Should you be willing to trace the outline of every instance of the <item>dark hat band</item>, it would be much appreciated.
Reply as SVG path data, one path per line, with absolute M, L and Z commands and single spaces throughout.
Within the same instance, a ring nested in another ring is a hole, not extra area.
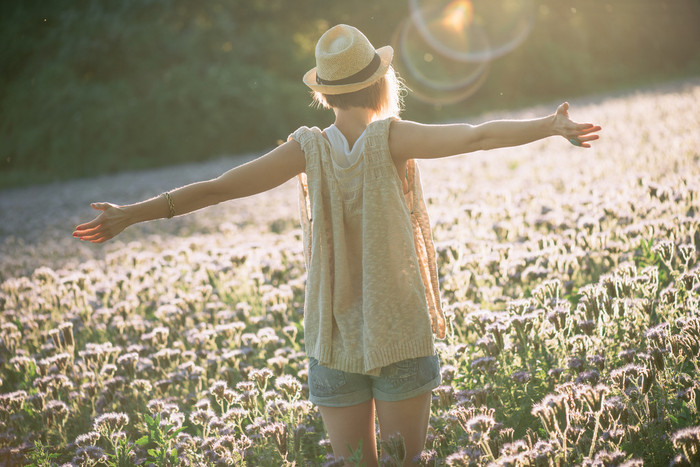
M 324 85 L 342 85 L 359 83 L 369 78 L 378 70 L 381 63 L 381 58 L 376 52 L 371 62 L 364 68 L 358 72 L 348 77 L 336 80 L 323 80 L 317 73 L 316 80 L 317 84 Z

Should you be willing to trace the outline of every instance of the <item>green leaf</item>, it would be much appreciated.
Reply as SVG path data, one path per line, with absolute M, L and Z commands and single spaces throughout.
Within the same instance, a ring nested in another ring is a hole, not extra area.
M 154 423 L 154 420 L 150 415 L 146 414 L 145 417 L 145 421 L 148 428 L 151 429 Z
M 143 446 L 149 443 L 149 436 L 147 435 L 145 435 L 135 441 L 135 444 L 139 446 Z

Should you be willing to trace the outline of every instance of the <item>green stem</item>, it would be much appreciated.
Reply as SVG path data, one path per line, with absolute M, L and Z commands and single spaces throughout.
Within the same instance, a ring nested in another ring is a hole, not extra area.
M 601 399 L 601 408 L 596 414 L 596 421 L 588 457 L 592 458 L 597 440 L 598 434 L 600 427 L 600 419 L 603 409 L 605 398 L 604 394 Z
M 490 461 L 495 462 L 495 458 L 489 445 L 488 446 L 488 441 L 486 441 L 482 439 L 480 442 L 481 447 L 484 449 L 485 453 Z

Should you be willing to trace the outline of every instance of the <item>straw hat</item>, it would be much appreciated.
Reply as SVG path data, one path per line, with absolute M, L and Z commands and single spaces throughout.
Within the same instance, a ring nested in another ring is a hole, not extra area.
M 381 78 L 386 72 L 392 60 L 393 50 L 391 46 L 386 46 L 375 50 L 365 35 L 356 28 L 348 25 L 341 24 L 331 28 L 323 34 L 316 45 L 315 54 L 317 66 L 304 75 L 303 82 L 313 90 L 326 94 L 341 94 L 354 92 L 366 88 Z

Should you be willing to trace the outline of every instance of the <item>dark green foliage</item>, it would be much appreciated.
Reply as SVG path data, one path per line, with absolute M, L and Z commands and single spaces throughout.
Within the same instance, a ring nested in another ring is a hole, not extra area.
M 172 164 L 271 148 L 301 124 L 321 125 L 332 116 L 309 108 L 309 94 L 299 78 L 313 65 L 314 42 L 328 26 L 342 21 L 361 27 L 376 45 L 390 43 L 395 29 L 408 14 L 408 3 L 386 0 L 348 4 L 341 2 L 268 0 L 244 1 L 128 0 L 112 2 L 22 0 L 0 6 L 0 35 L 3 47 L 0 59 L 0 187 Z M 487 82 L 471 101 L 442 108 L 410 100 L 406 118 L 425 120 L 456 118 L 489 109 L 519 106 L 697 72 L 700 8 L 697 1 L 578 2 L 545 0 L 535 2 L 536 26 L 522 47 L 493 63 Z
M 145 413 L 144 418 L 148 433 L 134 442 L 139 446 L 145 448 L 148 455 L 147 462 L 152 462 L 157 465 L 177 465 L 178 462 L 177 451 L 173 446 L 178 433 L 183 431 L 184 427 L 179 428 L 169 424 L 161 425 L 161 414 L 159 411 L 154 418 Z

